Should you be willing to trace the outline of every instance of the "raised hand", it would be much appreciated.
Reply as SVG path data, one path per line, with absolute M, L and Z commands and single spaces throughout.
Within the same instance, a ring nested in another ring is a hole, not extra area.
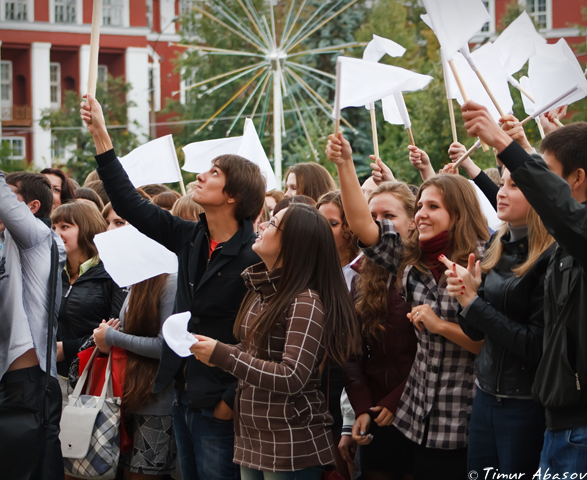
M 342 132 L 339 132 L 337 135 L 333 134 L 329 135 L 328 139 L 328 143 L 325 151 L 327 158 L 338 166 L 341 166 L 348 163 L 352 163 L 352 149 L 349 142 L 342 136 Z
M 522 124 L 518 120 L 515 116 L 511 115 L 506 115 L 499 120 L 502 124 L 502 130 L 508 134 L 512 139 L 516 141 L 528 152 L 533 152 L 534 150 L 530 144 L 527 138 Z
M 495 122 L 493 118 L 489 113 L 487 108 L 472 101 L 468 101 L 461 107 L 463 114 L 463 118 L 467 132 L 472 137 L 478 137 L 487 144 L 496 149 L 499 154 L 513 141 Z
M 387 165 L 382 162 L 380 158 L 375 158 L 375 155 L 370 155 L 370 159 L 374 162 L 369 165 L 372 169 L 372 176 L 375 183 L 378 187 L 381 183 L 389 181 L 395 182 L 396 180 L 391 170 Z
M 423 180 L 426 180 L 435 174 L 433 169 L 429 158 L 426 152 L 412 145 L 408 145 L 409 155 L 409 161 L 415 168 L 419 170 Z

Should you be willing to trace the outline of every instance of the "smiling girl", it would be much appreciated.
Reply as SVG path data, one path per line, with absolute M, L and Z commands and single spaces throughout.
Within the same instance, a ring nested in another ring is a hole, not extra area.
M 485 340 L 476 361 L 477 377 L 477 389 L 471 418 L 468 469 L 479 471 L 492 467 L 507 475 L 523 473 L 530 479 L 538 469 L 545 427 L 544 408 L 531 398 L 531 389 L 542 350 L 544 318 L 544 279 L 553 248 L 553 239 L 548 233 L 536 213 L 512 179 L 508 170 L 504 168 L 497 198 L 497 215 L 505 223 L 492 238 L 480 268 L 475 269 L 471 258 L 469 270 L 459 266 L 453 267 L 447 259 L 444 263 L 449 268 L 448 293 L 458 301 L 463 309 L 459 316 L 460 323 L 465 333 L 473 340 Z
M 408 316 L 417 330 L 418 343 L 416 357 L 400 401 L 393 423 L 407 438 L 415 442 L 414 475 L 415 480 L 443 479 L 452 480 L 466 478 L 467 433 L 474 392 L 474 358 L 482 346 L 465 335 L 458 323 L 458 303 L 447 294 L 444 269 L 438 257 L 443 254 L 457 263 L 466 264 L 469 252 L 475 251 L 478 257 L 483 254 L 485 241 L 489 238 L 489 230 L 477 200 L 474 189 L 463 177 L 443 175 L 431 178 L 423 183 L 416 198 L 416 235 L 413 241 L 400 237 L 393 221 L 385 218 L 377 224 L 372 218 L 355 173 L 350 144 L 340 135 L 330 135 L 326 155 L 337 165 L 344 205 L 351 229 L 359 236 L 365 254 L 396 276 L 412 308 Z

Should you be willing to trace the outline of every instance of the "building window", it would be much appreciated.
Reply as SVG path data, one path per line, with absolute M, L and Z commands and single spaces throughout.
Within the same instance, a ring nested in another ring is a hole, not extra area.
M 153 31 L 153 0 L 146 0 L 146 13 L 147 25 L 150 30 Z
M 107 83 L 108 71 L 108 67 L 105 65 L 98 65 L 97 76 L 97 82 L 106 85 Z
M 495 33 L 496 30 L 495 25 L 495 0 L 483 0 L 483 4 L 484 4 L 491 18 L 490 21 L 485 24 L 481 30 L 481 32 L 486 33 Z
M 76 23 L 76 0 L 54 0 L 55 4 L 55 23 Z
M 12 70 L 12 62 L 8 61 L 0 61 L 0 94 L 1 120 L 12 120 L 13 93 Z
M 103 25 L 114 26 L 123 26 L 123 0 L 103 0 Z
M 4 19 L 14 21 L 27 21 L 27 8 L 28 0 L 15 0 L 11 1 L 7 0 L 5 3 L 5 15 Z
M 59 109 L 61 106 L 61 80 L 60 63 L 50 63 L 50 96 L 51 108 L 55 109 Z
M 549 0 L 527 0 L 527 9 L 528 13 L 534 20 L 537 26 L 541 29 L 545 29 L 549 28 L 550 20 L 551 5 Z
M 51 139 L 51 158 L 54 160 L 59 160 L 64 158 L 66 151 L 65 147 L 63 147 L 57 138 L 58 137 L 52 136 Z
M 11 153 L 8 158 L 14 160 L 20 160 L 25 158 L 26 151 L 25 146 L 25 137 L 5 137 L 1 140 L 3 146 L 7 146 L 11 151 Z

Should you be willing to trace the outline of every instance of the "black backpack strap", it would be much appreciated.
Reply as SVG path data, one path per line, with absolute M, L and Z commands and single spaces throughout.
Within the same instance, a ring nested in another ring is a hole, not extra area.
M 43 427 L 46 428 L 49 426 L 49 413 L 50 398 L 52 395 L 49 384 L 51 375 L 51 365 L 54 337 L 54 316 L 56 304 L 57 283 L 59 276 L 58 265 L 59 267 L 59 253 L 56 241 L 52 237 L 51 254 L 51 262 L 49 282 L 48 322 L 47 350 L 46 355 L 46 369 L 45 373 L 46 379 L 43 416 Z

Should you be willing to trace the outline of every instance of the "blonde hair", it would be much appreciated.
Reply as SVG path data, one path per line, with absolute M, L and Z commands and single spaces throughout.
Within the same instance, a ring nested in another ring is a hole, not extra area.
M 175 202 L 171 210 L 171 214 L 177 216 L 186 220 L 199 221 L 200 214 L 204 213 L 204 209 L 197 203 L 193 199 L 191 194 L 185 195 Z
M 362 336 L 377 337 L 385 332 L 385 323 L 388 313 L 388 282 L 391 274 L 388 270 L 380 266 L 368 257 L 364 255 L 360 273 L 356 282 L 356 310 L 361 319 Z M 413 219 L 415 212 L 415 196 L 405 183 L 395 182 L 384 182 L 369 194 L 369 203 L 376 196 L 386 193 L 393 195 L 401 204 L 407 216 Z
M 527 216 L 528 236 L 528 258 L 521 264 L 512 269 L 513 273 L 518 277 L 523 276 L 546 250 L 554 243 L 553 237 L 549 235 L 540 218 L 534 209 L 530 205 Z M 490 246 L 486 252 L 482 262 L 481 267 L 484 273 L 496 267 L 500 259 L 503 252 L 503 244 L 501 241 L 502 237 L 508 232 L 508 226 L 505 222 L 495 235 Z
M 479 240 L 487 241 L 490 236 L 489 228 L 485 217 L 480 207 L 474 187 L 463 177 L 455 175 L 437 175 L 422 183 L 416 199 L 416 207 L 424 190 L 430 187 L 436 187 L 442 195 L 444 206 L 450 215 L 451 223 L 449 227 L 449 245 L 452 251 L 451 260 L 456 263 L 463 265 L 467 264 L 469 253 L 477 251 L 477 244 Z M 403 272 L 408 265 L 412 265 L 422 272 L 429 270 L 431 266 L 427 264 L 416 235 L 409 241 L 404 243 L 404 253 L 398 273 L 398 282 L 402 276 Z

